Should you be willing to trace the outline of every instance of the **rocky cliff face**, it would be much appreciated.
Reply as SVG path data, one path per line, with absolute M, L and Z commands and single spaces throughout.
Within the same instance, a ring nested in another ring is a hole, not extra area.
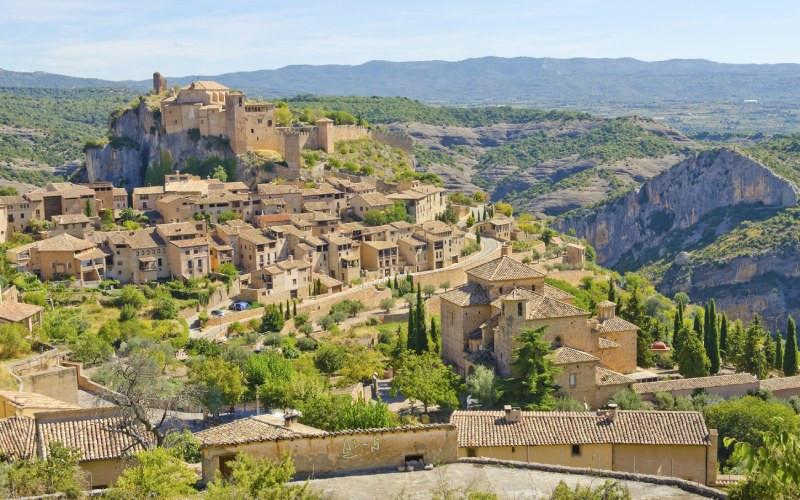
M 739 153 L 725 149 L 703 152 L 657 176 L 637 190 L 588 213 L 580 214 L 558 221 L 555 226 L 562 231 L 573 229 L 597 248 L 599 263 L 622 271 L 638 270 L 653 280 L 660 292 L 670 295 L 684 291 L 696 302 L 714 299 L 719 309 L 727 312 L 731 317 L 749 321 L 757 312 L 771 329 L 784 328 L 787 315 L 800 316 L 800 244 L 791 235 L 800 224 L 800 211 L 794 208 L 798 201 L 798 188 L 766 167 Z
M 180 167 L 191 157 L 202 159 L 212 156 L 223 158 L 235 157 L 232 151 L 225 141 L 209 138 L 192 137 L 186 132 L 168 134 L 162 133 L 159 115 L 149 110 L 145 101 L 141 101 L 137 107 L 125 111 L 109 124 L 109 130 L 112 137 L 109 143 L 102 148 L 87 149 L 86 154 L 86 174 L 89 181 L 107 181 L 129 189 L 143 185 L 147 168 L 161 161 L 164 153 L 168 154 L 175 166 Z
M 751 205 L 785 208 L 795 206 L 798 200 L 798 188 L 792 183 L 774 174 L 770 169 L 739 153 L 727 148 L 703 152 L 672 167 L 626 195 L 587 213 L 577 213 L 556 222 L 557 229 L 564 232 L 574 229 L 577 235 L 585 238 L 597 249 L 598 263 L 611 267 L 617 266 L 623 258 L 636 260 L 652 249 L 656 248 L 674 231 L 687 228 L 697 223 L 705 215 L 720 208 Z

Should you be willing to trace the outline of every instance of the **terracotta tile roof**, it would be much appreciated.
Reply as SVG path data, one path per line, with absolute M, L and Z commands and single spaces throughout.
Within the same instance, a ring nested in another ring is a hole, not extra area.
M 339 246 L 346 245 L 350 245 L 354 244 L 352 239 L 341 235 L 329 234 L 321 238 L 331 244 Z
M 72 409 L 78 409 L 79 407 L 75 405 L 37 393 L 31 392 L 0 391 L 0 398 L 7 400 L 10 405 L 21 409 L 28 408 Z
M 223 85 L 213 81 L 201 81 L 197 80 L 181 88 L 181 90 L 186 90 L 190 89 L 197 90 L 230 90 L 229 88 Z
M 0 319 L 15 323 L 23 321 L 32 316 L 44 310 L 45 309 L 41 306 L 19 302 L 4 301 L 0 306 Z
M 760 389 L 768 389 L 773 391 L 777 390 L 794 389 L 800 387 L 800 375 L 794 375 L 796 376 L 784 377 L 779 377 L 762 380 L 760 382 Z
M 51 217 L 53 223 L 58 225 L 62 224 L 83 223 L 89 223 L 89 218 L 84 214 L 67 214 L 63 215 L 55 215 Z
M 637 444 L 710 446 L 709 432 L 700 412 L 654 411 L 617 411 L 616 418 L 612 421 L 606 415 L 593 412 L 523 412 L 520 421 L 515 423 L 505 422 L 503 411 L 455 411 L 450 420 L 458 429 L 458 447 L 527 446 L 586 444 Z
M 464 306 L 487 305 L 491 303 L 491 299 L 482 286 L 473 282 L 468 283 L 452 289 L 440 295 L 440 298 L 459 306 Z
M 296 186 L 289 184 L 278 184 L 270 183 L 268 184 L 258 184 L 257 189 L 258 193 L 264 195 L 298 194 L 300 194 L 300 189 Z
M 107 233 L 95 233 L 96 236 L 107 238 L 108 243 L 112 245 L 121 245 L 128 246 L 132 249 L 142 249 L 155 248 L 161 246 L 165 246 L 166 244 L 162 237 L 157 233 L 155 228 L 148 228 L 144 229 L 129 231 L 119 231 Z
M 542 319 L 557 318 L 579 316 L 588 316 L 588 312 L 582 309 L 567 303 L 544 296 L 545 295 L 534 294 L 536 297 L 528 301 L 527 312 L 527 319 Z
M 106 257 L 106 253 L 99 248 L 94 247 L 79 253 L 75 255 L 76 258 L 82 261 L 93 259 L 98 259 Z
M 66 233 L 62 233 L 57 235 L 35 243 L 35 247 L 40 251 L 83 251 L 95 247 L 95 245 L 87 241 L 77 238 Z
M 208 239 L 204 236 L 199 236 L 199 237 L 187 239 L 175 240 L 169 241 L 169 243 L 174 245 L 179 248 L 182 248 L 198 246 L 208 246 Z
M 0 206 L 7 206 L 26 203 L 30 201 L 19 195 L 12 195 L 8 196 L 0 196 Z
M 51 443 L 58 442 L 68 447 L 77 448 L 81 453 L 81 462 L 119 458 L 141 450 L 141 446 L 137 444 L 133 438 L 119 431 L 125 423 L 114 406 L 107 409 L 70 410 L 37 414 L 38 440 L 43 458 L 47 458 Z
M 613 302 L 608 300 L 605 300 L 601 302 L 596 305 L 606 307 L 611 306 L 615 306 L 617 305 Z
M 396 243 L 389 241 L 364 241 L 362 244 L 366 246 L 371 247 L 378 250 L 385 249 L 395 248 L 397 247 Z
M 152 194 L 160 194 L 164 193 L 164 186 L 147 186 L 145 187 L 138 187 L 133 189 L 133 195 Z
M 595 382 L 598 387 L 602 386 L 617 385 L 629 385 L 635 381 L 631 378 L 626 376 L 599 366 L 595 367 Z
M 599 358 L 582 351 L 567 347 L 559 347 L 553 351 L 550 355 L 556 365 L 591 362 L 595 362 L 599 361 Z
M 178 222 L 177 223 L 159 224 L 158 228 L 160 232 L 167 236 L 190 234 L 195 234 L 203 231 L 204 222 Z M 200 225 L 202 229 L 197 229 L 195 225 Z
M 10 460 L 14 460 L 26 458 L 32 458 L 36 454 L 35 437 L 35 424 L 34 419 L 27 417 L 12 417 L 8 418 L 0 419 L 0 454 Z
M 467 270 L 467 274 L 488 281 L 497 281 L 512 280 L 544 277 L 545 275 L 531 267 L 505 256 L 503 256 Z
M 356 200 L 362 201 L 365 205 L 372 207 L 378 207 L 392 205 L 394 200 L 391 200 L 384 195 L 376 192 L 371 193 L 362 193 L 355 196 L 351 199 L 351 203 Z
M 619 348 L 621 345 L 609 339 L 607 339 L 603 337 L 599 337 L 598 340 L 598 347 L 601 349 Z
M 636 383 L 631 387 L 634 392 L 639 394 L 674 391 L 679 390 L 690 390 L 701 389 L 731 385 L 757 384 L 758 380 L 753 375 L 746 373 L 739 373 L 735 374 L 711 376 L 663 381 Z
M 303 210 L 310 212 L 319 211 L 325 211 L 330 209 L 330 205 L 326 202 L 322 201 L 310 201 L 308 202 L 304 202 L 302 205 Z
M 597 332 L 602 333 L 606 333 L 626 331 L 636 330 L 640 329 L 637 326 L 617 316 L 615 316 L 601 323 L 594 327 Z
M 244 231 L 239 234 L 239 238 L 245 241 L 255 245 L 265 245 L 274 241 L 269 239 L 259 230 L 247 230 L 249 231 Z
M 128 194 L 127 190 L 125 188 L 119 187 L 116 187 L 112 188 L 112 196 L 127 196 Z
M 267 441 L 285 438 L 299 437 L 304 435 L 321 433 L 318 429 L 300 424 L 293 425 L 291 429 L 284 426 L 284 422 L 282 418 L 269 415 L 260 415 L 241 419 L 209 429 L 195 433 L 195 437 L 200 441 L 202 446 L 241 444 L 260 441 Z
M 545 283 L 543 291 L 545 296 L 558 300 L 574 298 L 573 295 L 558 288 Z
M 233 422 L 195 433 L 195 437 L 201 442 L 201 448 L 212 446 L 224 446 L 257 442 L 276 441 L 301 437 L 323 437 L 368 434 L 380 434 L 386 432 L 396 432 L 443 428 L 454 429 L 453 424 L 429 424 L 388 428 L 359 429 L 327 432 L 300 424 L 295 424 L 290 428 L 284 427 L 282 418 L 269 415 L 260 415 L 237 420 Z

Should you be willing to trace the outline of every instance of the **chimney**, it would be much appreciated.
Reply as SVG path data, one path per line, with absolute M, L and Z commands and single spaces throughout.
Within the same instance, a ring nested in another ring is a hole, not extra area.
M 511 256 L 513 251 L 513 250 L 511 242 L 504 242 L 501 247 L 501 256 Z
M 289 412 L 284 415 L 284 427 L 288 428 L 292 428 L 297 421 L 298 415 L 293 412 Z
M 521 417 L 521 412 L 520 408 L 516 407 L 512 407 L 511 405 L 504 405 L 504 412 L 505 414 L 504 419 L 506 423 L 516 423 L 520 421 Z
M 614 423 L 617 415 L 617 411 L 618 405 L 613 403 L 609 403 L 611 404 L 608 404 L 609 409 L 608 416 L 608 420 L 612 423 Z

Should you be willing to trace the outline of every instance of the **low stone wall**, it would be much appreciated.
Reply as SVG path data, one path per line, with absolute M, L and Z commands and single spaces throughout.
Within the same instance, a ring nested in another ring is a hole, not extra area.
M 729 498 L 726 492 L 697 483 L 678 478 L 614 471 L 541 464 L 483 458 L 459 458 L 459 462 L 488 465 L 503 465 L 519 469 L 526 469 L 565 474 L 585 475 L 587 476 L 640 482 L 677 487 L 687 492 L 709 498 L 722 500 Z

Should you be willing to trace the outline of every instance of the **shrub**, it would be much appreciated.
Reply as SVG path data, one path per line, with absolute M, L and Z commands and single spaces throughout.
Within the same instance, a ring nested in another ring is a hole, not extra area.
M 178 308 L 176 303 L 173 299 L 166 297 L 161 297 L 156 299 L 154 303 L 153 316 L 157 319 L 163 320 L 174 319 L 178 316 Z
M 314 360 L 315 366 L 321 371 L 326 374 L 331 375 L 342 369 L 347 359 L 347 351 L 344 346 L 325 343 L 318 347 Z
M 318 344 L 314 339 L 307 337 L 303 337 L 305 338 L 300 338 L 296 340 L 295 346 L 301 351 L 305 352 L 312 351 L 316 349 Z
M 0 327 L 0 359 L 5 359 L 12 358 L 30 352 L 31 347 L 30 342 L 26 339 L 28 332 L 21 324 L 5 324 Z

